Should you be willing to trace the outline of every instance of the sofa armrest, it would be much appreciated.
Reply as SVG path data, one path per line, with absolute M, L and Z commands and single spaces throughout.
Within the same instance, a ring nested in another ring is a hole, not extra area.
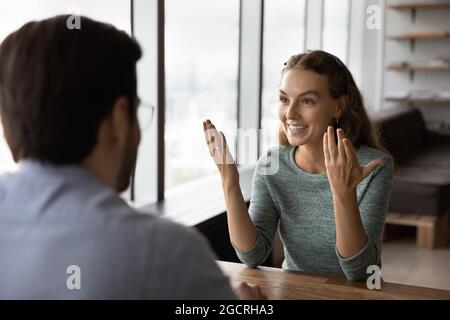
M 450 144 L 450 133 L 443 133 L 439 131 L 431 130 L 427 130 L 426 133 L 426 140 L 428 141 L 437 142 L 446 143 Z

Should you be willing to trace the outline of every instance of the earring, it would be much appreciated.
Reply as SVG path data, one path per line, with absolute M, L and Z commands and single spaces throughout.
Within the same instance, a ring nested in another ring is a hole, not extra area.
M 339 118 L 334 118 L 335 127 L 338 128 L 339 126 Z

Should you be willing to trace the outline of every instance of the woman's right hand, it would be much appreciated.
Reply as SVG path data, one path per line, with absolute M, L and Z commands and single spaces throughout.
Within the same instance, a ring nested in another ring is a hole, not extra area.
M 206 142 L 208 146 L 210 154 L 217 166 L 221 175 L 225 201 L 227 209 L 228 224 L 231 241 L 241 250 L 246 250 L 250 248 L 255 244 L 257 237 L 257 231 L 249 215 L 246 203 L 242 194 L 239 183 L 239 175 L 237 167 L 229 151 L 224 134 L 222 132 L 218 132 L 210 120 L 203 121 L 203 126 Z M 253 291 L 244 286 L 241 291 Z
M 217 130 L 212 122 L 208 119 L 209 120 L 203 121 L 203 128 L 206 142 L 208 146 L 210 155 L 213 159 L 216 164 L 221 175 L 222 181 L 228 183 L 239 183 L 239 174 L 234 160 L 230 152 L 223 132 Z

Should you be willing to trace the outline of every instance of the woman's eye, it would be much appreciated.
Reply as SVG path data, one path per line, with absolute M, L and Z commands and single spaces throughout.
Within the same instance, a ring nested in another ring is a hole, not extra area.
M 280 102 L 282 103 L 286 103 L 287 102 L 287 98 L 285 97 L 280 96 L 279 99 Z
M 303 101 L 304 104 L 313 104 L 314 102 L 312 99 L 308 98 L 304 98 Z

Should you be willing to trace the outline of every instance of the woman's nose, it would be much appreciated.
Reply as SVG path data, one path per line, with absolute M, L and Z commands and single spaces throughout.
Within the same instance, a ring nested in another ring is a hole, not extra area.
M 298 107 L 296 103 L 294 102 L 289 105 L 289 106 L 286 113 L 286 118 L 290 119 L 294 119 L 298 117 L 299 116 L 298 111 Z

